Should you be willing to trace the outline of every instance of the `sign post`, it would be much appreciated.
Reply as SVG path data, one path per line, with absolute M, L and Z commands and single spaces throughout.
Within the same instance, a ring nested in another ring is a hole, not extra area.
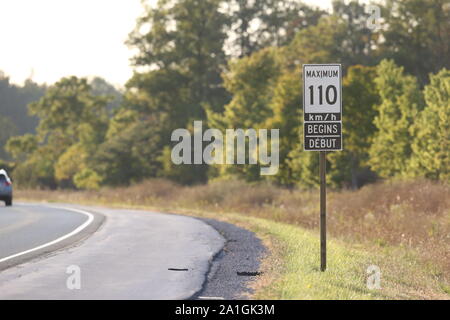
M 303 66 L 303 89 L 304 127 L 304 151 L 319 151 L 320 206 L 320 268 L 322 272 L 326 270 L 326 153 L 329 151 L 342 151 L 342 69 L 340 64 L 307 64 Z
M 319 156 L 319 164 L 320 186 L 320 254 L 321 268 L 320 266 L 322 272 L 326 270 L 326 151 L 320 151 Z

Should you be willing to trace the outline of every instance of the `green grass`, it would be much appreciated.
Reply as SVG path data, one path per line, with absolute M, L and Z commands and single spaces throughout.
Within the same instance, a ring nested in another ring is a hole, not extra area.
M 440 292 L 440 283 L 424 270 L 415 255 L 408 251 L 399 252 L 399 248 L 384 248 L 383 252 L 352 247 L 341 241 L 334 239 L 328 240 L 327 270 L 321 273 L 319 256 L 320 252 L 318 233 L 291 225 L 250 217 L 235 216 L 230 219 L 238 224 L 244 225 L 270 243 L 272 253 L 267 258 L 263 266 L 266 279 L 262 279 L 262 284 L 255 283 L 256 293 L 253 298 L 260 299 L 387 299 L 449 299 L 450 296 Z M 372 265 L 378 265 L 381 270 L 381 289 L 367 289 L 367 268 Z M 395 258 L 387 258 L 393 254 Z
M 450 287 L 443 284 L 440 284 L 441 289 L 446 293 L 449 295 L 450 295 Z
M 327 271 L 323 272 L 319 271 L 319 245 L 318 234 L 297 227 L 265 220 L 254 221 L 258 233 L 264 233 L 279 240 L 282 260 L 279 278 L 270 286 L 259 291 L 255 297 L 260 298 L 301 299 L 364 299 L 383 298 L 380 292 L 368 290 L 366 286 L 365 271 L 370 264 L 370 255 L 361 251 L 347 248 L 334 240 L 328 241 Z

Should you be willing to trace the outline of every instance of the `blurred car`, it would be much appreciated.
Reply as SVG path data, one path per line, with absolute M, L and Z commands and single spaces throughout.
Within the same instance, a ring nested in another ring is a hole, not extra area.
M 13 197 L 12 192 L 12 183 L 7 173 L 4 169 L 0 169 L 0 201 L 4 201 L 6 206 L 11 206 Z

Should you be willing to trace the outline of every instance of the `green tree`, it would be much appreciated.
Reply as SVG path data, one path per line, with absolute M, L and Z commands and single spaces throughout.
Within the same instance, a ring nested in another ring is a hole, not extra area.
M 114 86 L 106 81 L 106 80 L 100 77 L 95 77 L 89 81 L 93 95 L 97 96 L 108 97 L 109 101 L 107 105 L 107 109 L 109 114 L 113 114 L 116 109 L 118 109 L 122 102 L 122 92 Z
M 445 181 L 450 182 L 450 70 L 444 69 L 437 74 L 431 76 L 431 83 L 425 87 L 425 98 L 426 106 L 419 115 L 411 131 L 414 138 L 412 145 L 413 155 L 411 163 L 412 174 L 433 179 L 439 179 Z
M 379 96 L 375 82 L 376 74 L 376 68 L 357 65 L 349 68 L 347 74 L 343 80 L 343 103 L 344 109 L 343 130 L 343 136 L 344 146 L 343 151 L 330 153 L 328 157 L 330 165 L 328 169 L 330 180 L 336 186 L 349 186 L 356 188 L 369 181 L 373 176 L 369 171 L 367 167 L 367 162 L 369 157 L 368 152 L 373 138 L 376 131 L 374 120 L 377 114 L 376 107 L 379 103 Z
M 5 159 L 7 158 L 7 154 L 5 151 L 4 147 L 6 144 L 9 138 L 17 134 L 18 129 L 17 128 L 9 117 L 5 116 L 4 116 L 0 114 L 0 159 Z
M 260 3 L 258 17 L 259 23 L 259 27 L 257 31 L 258 36 L 261 47 L 274 46 L 280 47 L 289 44 L 292 40 L 297 32 L 308 27 L 316 25 L 321 17 L 326 15 L 325 11 L 307 5 L 297 0 L 262 0 Z
M 346 26 L 336 39 L 339 47 L 339 54 L 340 62 L 343 63 L 345 68 L 358 64 L 365 65 L 375 65 L 378 61 L 378 54 L 377 50 L 380 42 L 380 31 L 370 29 L 367 25 L 371 14 L 368 10 L 368 5 L 355 0 L 348 1 L 340 0 L 334 0 L 332 4 L 333 6 L 333 15 L 337 17 L 340 25 Z M 378 7 L 382 7 L 382 3 L 378 3 Z
M 231 46 L 232 56 L 241 58 L 247 56 L 260 49 L 260 45 L 258 42 L 258 36 L 252 30 L 253 25 L 257 23 L 258 15 L 261 9 L 261 0 L 250 1 L 242 0 L 229 0 L 224 2 L 228 7 L 227 14 L 230 18 L 229 28 L 231 33 L 235 34 L 235 39 L 231 41 Z
M 85 168 L 80 171 L 76 173 L 73 179 L 74 181 L 75 186 L 80 189 L 93 190 L 97 190 L 99 189 L 102 182 L 103 182 L 103 178 L 95 171 L 89 168 Z
M 420 110 L 423 109 L 423 98 L 415 77 L 404 74 L 403 67 L 396 66 L 393 61 L 387 60 L 383 60 L 377 68 L 377 77 L 375 80 L 380 97 L 381 104 L 377 107 L 378 114 L 375 119 L 374 122 L 377 129 L 369 151 L 370 158 L 369 163 L 372 169 L 382 177 L 389 177 L 402 176 L 406 174 L 408 170 L 412 152 L 411 143 L 413 139 L 410 132 L 411 127 Z
M 40 121 L 37 130 L 38 135 L 42 141 L 54 137 L 71 144 L 79 139 L 81 133 L 79 129 L 81 125 L 90 125 L 96 129 L 95 134 L 101 139 L 107 128 L 107 115 L 105 109 L 108 99 L 100 96 L 94 96 L 86 79 L 79 79 L 74 76 L 69 78 L 64 78 L 48 89 L 45 95 L 38 101 L 30 104 L 29 108 L 31 114 L 39 117 Z
M 148 177 L 156 176 L 161 168 L 158 158 L 164 145 L 161 140 L 163 136 L 160 121 L 156 118 L 139 118 L 139 114 L 130 110 L 122 109 L 111 121 L 107 134 L 107 138 L 97 149 L 93 154 L 90 168 L 94 170 L 101 177 L 104 184 L 111 185 L 126 185 L 133 182 L 137 182 Z
M 388 0 L 382 15 L 385 20 L 384 26 L 383 37 L 386 40 L 381 44 L 381 49 L 384 56 L 394 59 L 396 63 L 404 67 L 407 72 L 416 76 L 422 85 L 427 83 L 429 72 L 436 73 L 444 67 L 450 69 L 450 19 L 450 0 Z
M 282 46 L 288 44 L 298 31 L 312 25 L 316 24 L 321 16 L 326 15 L 325 11 L 308 6 L 297 0 L 256 0 L 252 1 L 242 0 L 223 0 L 222 4 L 229 20 L 227 47 L 232 57 L 243 57 L 248 56 L 257 51 L 270 46 Z
M 333 1 L 333 14 L 321 17 L 318 21 L 318 23 L 303 29 L 296 33 L 294 38 L 287 48 L 287 59 L 290 64 L 317 63 L 343 63 L 344 71 L 352 65 L 360 64 L 365 65 L 373 65 L 377 63 L 378 55 L 376 49 L 380 40 L 378 32 L 370 30 L 367 26 L 369 15 L 366 11 L 366 5 L 360 3 L 356 1 L 351 1 L 347 3 L 343 1 Z
M 30 79 L 27 79 L 23 85 L 11 84 L 9 78 L 0 71 L 0 113 L 3 117 L 7 117 L 9 122 L 15 127 L 17 131 L 16 134 L 34 133 L 39 119 L 28 114 L 27 109 L 27 105 L 32 102 L 36 101 L 45 94 L 46 87 L 37 84 Z
M 154 69 L 180 73 L 184 78 L 183 85 L 190 96 L 191 104 L 185 108 L 201 109 L 203 104 L 207 104 L 213 108 L 222 106 L 226 95 L 225 91 L 221 86 L 221 73 L 226 62 L 224 49 L 225 33 L 228 20 L 225 14 L 220 12 L 220 0 L 183 0 L 175 1 L 159 0 L 156 8 L 147 8 L 146 12 L 139 20 L 127 43 L 130 47 L 137 48 L 138 52 L 133 60 L 136 67 L 150 67 Z M 148 32 L 142 32 L 144 27 L 148 27 Z M 167 88 L 168 92 L 173 88 Z
M 302 85 L 299 79 L 300 70 L 296 69 L 292 70 L 284 70 L 283 74 L 278 78 L 273 90 L 273 96 L 269 105 L 273 111 L 273 116 L 266 120 L 266 128 L 275 128 L 280 130 L 279 146 L 280 166 L 278 174 L 273 176 L 267 178 L 278 183 L 287 186 L 292 186 L 299 183 L 298 178 L 291 166 L 292 156 L 292 151 L 302 149 L 299 133 L 301 133 L 303 117 L 301 110 L 302 92 Z
M 267 120 L 273 116 L 273 111 L 270 105 L 274 92 L 276 82 L 281 72 L 279 63 L 276 58 L 277 49 L 273 48 L 266 48 L 255 53 L 248 57 L 230 62 L 230 71 L 224 74 L 225 86 L 228 91 L 234 96 L 230 103 L 226 105 L 223 113 L 216 113 L 210 112 L 208 115 L 208 121 L 211 127 L 218 128 L 223 132 L 227 129 L 257 129 L 261 128 L 270 129 L 267 125 Z M 220 175 L 225 176 L 233 174 L 240 176 L 250 181 L 260 179 L 260 170 L 258 165 L 224 165 L 219 167 Z
M 29 105 L 30 113 L 40 118 L 36 136 L 27 135 L 20 137 L 14 137 L 9 140 L 7 148 L 16 159 L 25 158 L 24 163 L 18 165 L 14 172 L 24 184 L 28 181 L 32 184 L 38 185 L 42 183 L 47 186 L 53 187 L 58 184 L 62 186 L 73 186 L 73 179 L 79 170 L 89 167 L 89 159 L 88 155 L 93 153 L 104 140 L 109 121 L 106 108 L 109 98 L 94 95 L 91 88 L 86 79 L 79 79 L 75 77 L 62 79 L 49 88 L 40 100 Z
M 12 137 L 8 140 L 5 148 L 7 152 L 11 155 L 14 160 L 18 161 L 22 161 L 26 159 L 28 155 L 34 152 L 37 148 L 38 142 L 36 136 L 31 134 L 26 134 L 22 136 L 16 136 Z
M 76 143 L 69 147 L 58 159 L 54 165 L 54 171 L 55 179 L 63 186 L 74 186 L 74 180 L 75 175 L 86 168 L 86 164 L 88 156 L 86 149 L 81 143 Z
M 138 22 L 136 29 L 131 33 L 128 43 L 131 47 L 138 48 L 138 53 L 134 60 L 134 66 L 141 68 L 146 67 L 149 71 L 135 74 L 128 84 L 125 102 L 125 108 L 138 111 L 140 119 L 150 118 L 157 123 L 161 137 L 158 143 L 158 149 L 148 155 L 153 159 L 158 159 L 161 168 L 167 169 L 158 172 L 158 175 L 183 179 L 179 174 L 172 174 L 168 171 L 170 159 L 163 156 L 162 149 L 171 147 L 170 135 L 174 129 L 187 127 L 195 120 L 205 120 L 207 110 L 220 111 L 228 100 L 228 92 L 223 88 L 221 74 L 227 64 L 224 48 L 228 18 L 221 10 L 221 0 L 190 0 L 170 1 L 160 0 L 155 8 L 148 8 Z M 187 174 L 193 171 L 200 182 L 206 180 L 206 170 L 204 166 L 187 165 L 184 169 Z M 146 25 L 147 31 L 141 32 Z
M 261 177 L 259 165 L 221 166 L 217 169 L 221 176 L 235 175 L 250 181 L 263 179 L 270 180 L 283 185 L 293 185 L 299 181 L 290 168 L 291 152 L 300 147 L 299 133 L 301 128 L 301 82 L 299 78 L 300 68 L 288 69 L 284 64 L 284 54 L 281 49 L 273 48 L 265 48 L 249 56 L 230 63 L 230 71 L 224 75 L 225 86 L 233 96 L 232 101 L 226 105 L 223 113 L 209 114 L 208 121 L 213 128 L 220 128 L 223 133 L 227 129 L 247 128 L 260 129 L 279 129 L 279 155 L 280 165 L 277 175 Z M 246 158 L 247 164 L 249 159 L 247 153 Z
M 27 104 L 37 100 L 44 94 L 46 88 L 35 83 L 31 79 L 27 79 L 23 85 L 12 84 L 9 79 L 4 73 L 0 71 L 0 158 L 11 160 L 4 148 L 9 138 L 16 135 L 22 135 L 28 133 L 34 133 L 38 122 L 37 118 L 28 114 L 27 111 Z
M 300 144 L 298 148 L 294 148 L 289 155 L 289 160 L 288 164 L 294 178 L 295 184 L 301 187 L 309 188 L 318 186 L 320 182 L 319 177 L 319 156 L 317 152 L 307 152 L 303 151 L 303 144 Z M 299 140 L 303 138 L 303 135 L 298 134 L 298 138 Z
M 19 162 L 14 169 L 13 176 L 18 185 L 22 187 L 45 188 L 56 188 L 58 185 L 54 176 L 54 165 L 57 160 L 55 149 L 55 146 L 51 145 L 46 145 L 38 148 L 26 158 L 23 162 Z
M 300 65 L 306 63 L 320 63 L 341 62 L 340 47 L 346 29 L 346 25 L 340 22 L 338 18 L 334 16 L 328 16 L 321 18 L 317 25 L 304 29 L 297 33 L 295 37 L 286 50 L 286 56 L 288 61 L 294 65 Z

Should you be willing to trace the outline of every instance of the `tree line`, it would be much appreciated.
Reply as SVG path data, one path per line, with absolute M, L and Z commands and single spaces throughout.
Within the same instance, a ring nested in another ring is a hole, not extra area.
M 38 119 L 29 115 L 27 111 L 27 105 L 31 102 L 37 100 L 45 94 L 45 86 L 41 86 L 29 79 L 21 86 L 10 83 L 9 78 L 0 70 L 0 159 L 9 160 L 11 159 L 4 149 L 6 143 L 10 137 L 34 132 L 38 123 Z
M 38 120 L 37 131 L 9 138 L 6 149 L 15 162 L 14 177 L 21 185 L 36 187 L 66 187 L 92 189 L 105 185 L 125 185 L 152 177 L 164 177 L 186 184 L 203 183 L 209 180 L 237 177 L 250 181 L 270 180 L 284 186 L 315 186 L 318 182 L 318 158 L 316 153 L 302 151 L 302 109 L 301 66 L 305 63 L 343 63 L 344 152 L 329 153 L 328 176 L 334 187 L 359 187 L 378 178 L 424 177 L 446 181 L 450 180 L 450 123 L 450 0 L 388 0 L 378 3 L 381 13 L 381 28 L 373 29 L 366 22 L 374 17 L 368 5 L 353 1 L 333 1 L 333 11 L 329 13 L 294 0 L 159 0 L 155 7 L 146 6 L 126 44 L 138 52 L 132 60 L 135 72 L 114 108 L 110 107 L 115 95 L 94 92 L 93 84 L 85 79 L 67 77 L 47 88 L 44 96 L 29 105 L 29 113 Z M 276 176 L 261 176 L 258 165 L 215 166 L 197 165 L 175 166 L 171 160 L 171 132 L 178 128 L 192 129 L 193 120 L 201 120 L 209 127 L 224 130 L 228 128 L 280 129 L 280 170 Z

